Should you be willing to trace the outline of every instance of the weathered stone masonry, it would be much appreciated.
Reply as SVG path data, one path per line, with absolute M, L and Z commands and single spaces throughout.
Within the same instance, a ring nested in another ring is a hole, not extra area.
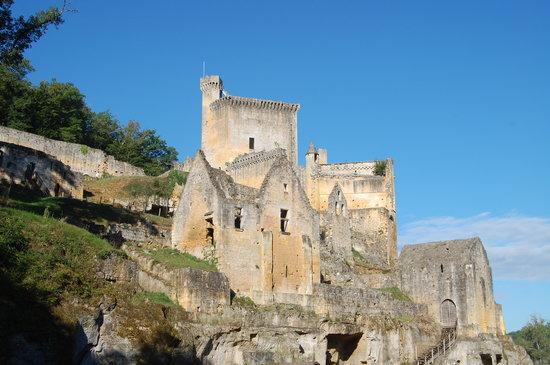
M 78 144 L 54 140 L 26 132 L 0 126 L 0 142 L 5 142 L 25 147 L 48 154 L 68 166 L 74 172 L 95 177 L 101 177 L 105 174 L 116 176 L 141 176 L 145 174 L 142 169 L 125 162 L 120 161 L 100 150 L 91 148 Z

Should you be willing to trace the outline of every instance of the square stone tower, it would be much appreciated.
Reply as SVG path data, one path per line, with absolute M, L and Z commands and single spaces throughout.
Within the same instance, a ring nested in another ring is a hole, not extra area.
M 202 140 L 201 147 L 208 161 L 213 167 L 225 169 L 226 165 L 233 161 L 236 157 L 252 153 L 271 151 L 280 148 L 284 149 L 289 160 L 295 165 L 297 164 L 297 113 L 300 105 L 283 102 L 233 96 L 226 95 L 223 90 L 223 83 L 219 75 L 201 77 L 200 87 L 202 94 Z

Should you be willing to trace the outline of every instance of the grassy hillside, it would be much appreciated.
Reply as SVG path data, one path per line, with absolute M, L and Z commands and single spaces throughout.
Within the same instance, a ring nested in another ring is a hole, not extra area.
M 117 315 L 124 324 L 121 328 L 124 332 L 120 334 L 133 342 L 144 358 L 160 356 L 171 356 L 172 347 L 167 348 L 161 339 L 170 334 L 174 348 L 180 345 L 180 340 L 172 336 L 173 328 L 167 315 L 169 309 L 172 317 L 181 315 L 182 310 L 161 293 L 142 292 L 134 282 L 109 282 L 96 274 L 107 258 L 121 263 L 125 261 L 126 255 L 105 241 L 85 230 L 53 217 L 45 217 L 32 211 L 42 212 L 45 206 L 56 212 L 58 200 L 45 199 L 34 203 L 10 202 L 29 211 L 0 206 L 0 318 L 0 363 L 5 363 L 10 355 L 10 341 L 16 338 L 23 338 L 44 354 L 46 363 L 51 364 L 71 363 L 72 348 L 75 325 L 78 318 L 93 313 L 104 298 L 113 298 L 117 304 Z M 95 216 L 94 220 L 104 220 Z
M 48 353 L 56 359 L 64 353 L 71 338 L 75 319 L 56 315 L 54 309 L 65 300 L 72 300 L 75 304 L 79 303 L 94 302 L 108 291 L 106 283 L 93 274 L 99 261 L 114 255 L 125 255 L 105 241 L 84 230 L 54 219 L 14 209 L 0 207 L 0 289 L 1 293 L 0 304 L 3 309 L 0 313 L 0 342 L 5 349 L 8 341 L 16 335 L 24 336 L 28 341 L 42 343 L 49 349 Z
M 32 193 L 29 190 L 17 189 L 12 189 L 12 193 L 10 198 L 6 204 L 10 207 L 20 210 L 31 212 L 40 215 L 45 215 L 57 218 L 65 218 L 68 222 L 81 226 L 99 225 L 106 226 L 113 223 L 122 223 L 135 224 L 141 221 L 147 220 L 158 225 L 165 226 L 171 226 L 171 219 L 143 213 L 134 212 L 118 207 L 106 204 L 101 204 L 68 198 L 43 197 Z
M 187 176 L 187 172 L 171 171 L 167 174 L 155 177 L 149 176 L 123 176 L 115 177 L 111 176 L 97 179 L 89 178 L 85 180 L 84 189 L 92 193 L 92 199 L 96 202 L 100 197 L 104 200 L 111 200 L 117 198 L 125 198 L 130 199 L 140 197 L 146 197 L 157 196 L 163 198 L 170 198 L 176 184 L 180 185 L 185 184 Z

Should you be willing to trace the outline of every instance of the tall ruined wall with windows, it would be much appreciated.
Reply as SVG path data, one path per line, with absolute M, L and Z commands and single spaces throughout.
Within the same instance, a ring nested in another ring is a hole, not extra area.
M 358 260 L 363 262 L 365 267 L 376 270 L 389 270 L 397 258 L 397 238 L 393 164 L 391 160 L 328 164 L 327 150 L 314 148 L 311 144 L 306 156 L 306 166 L 304 172 L 304 182 L 311 205 L 322 213 L 335 211 L 333 195 L 336 187 L 346 200 L 346 215 L 350 229 L 350 238 L 343 238 L 354 251 Z
M 201 258 L 216 260 L 220 270 L 228 276 L 232 289 L 239 294 L 249 296 L 259 303 L 272 302 L 274 294 L 312 294 L 314 285 L 319 282 L 319 226 L 318 215 L 310 206 L 304 191 L 292 165 L 285 156 L 281 156 L 273 163 L 259 190 L 236 183 L 226 172 L 210 167 L 203 153 L 199 152 L 195 158 L 177 210 L 174 216 L 172 235 L 173 246 Z
M 94 149 L 83 145 L 54 140 L 34 134 L 0 126 L 0 142 L 10 143 L 43 152 L 53 157 L 69 167 L 75 172 L 95 177 L 100 177 L 106 174 L 116 176 L 141 176 L 145 174 L 142 169 L 122 161 L 118 161 L 113 157 L 98 149 Z
M 440 321 L 441 325 L 445 327 L 452 327 L 456 324 L 460 334 L 474 337 L 482 333 L 503 335 L 505 331 L 503 324 L 501 307 L 495 301 L 493 294 L 493 285 L 491 271 L 486 253 L 480 239 L 476 238 L 411 245 L 405 246 L 399 258 L 398 279 L 401 285 L 402 290 L 416 302 L 426 304 L 431 315 Z

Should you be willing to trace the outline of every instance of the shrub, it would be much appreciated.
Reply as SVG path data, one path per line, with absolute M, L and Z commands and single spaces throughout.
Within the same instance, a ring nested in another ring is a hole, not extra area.
M 157 262 L 161 263 L 173 268 L 192 268 L 207 271 L 218 271 L 216 265 L 212 262 L 200 259 L 188 253 L 179 251 L 180 250 L 165 248 L 146 251 L 144 253 L 152 258 Z
M 377 176 L 385 176 L 386 174 L 387 162 L 386 160 L 382 160 L 380 161 L 376 161 L 375 163 L 374 170 L 374 174 Z
M 412 302 L 411 298 L 402 292 L 399 288 L 395 287 L 388 287 L 379 289 L 381 291 L 390 294 L 393 298 L 393 299 L 401 301 Z
M 249 297 L 247 296 L 237 296 L 232 300 L 232 304 L 238 306 L 248 308 L 255 308 L 256 306 L 255 302 Z
M 153 292 L 145 291 L 136 294 L 133 299 L 135 301 L 140 302 L 153 303 L 168 307 L 173 307 L 178 305 L 172 301 L 165 293 L 159 292 Z

